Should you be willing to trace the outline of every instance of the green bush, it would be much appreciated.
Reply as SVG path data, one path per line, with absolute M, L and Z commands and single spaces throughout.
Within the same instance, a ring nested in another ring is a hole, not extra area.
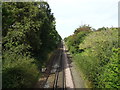
M 34 58 L 31 58 L 27 56 L 24 56 L 18 55 L 14 53 L 11 54 L 7 52 L 5 53 L 7 54 L 3 55 L 4 60 L 3 63 L 3 72 L 2 70 L 3 79 L 2 84 L 3 82 L 3 88 L 28 88 L 33 86 L 37 80 L 39 75 L 40 74 L 36 65 L 35 63 L 34 65 L 34 60 L 35 62 Z
M 83 41 L 86 35 L 87 36 L 91 31 L 91 27 L 87 26 L 88 25 L 85 25 L 81 26 L 75 30 L 74 35 L 68 36 L 70 37 L 65 38 L 66 43 L 69 50 L 72 54 L 77 53 L 79 53 L 80 50 L 78 50 L 79 48 L 79 43 L 83 42 Z
M 102 30 L 103 29 L 89 33 L 84 39 L 83 42 L 81 42 L 80 41 L 78 50 L 82 50 L 82 52 L 76 53 L 73 55 L 73 59 L 74 59 L 77 65 L 82 71 L 85 75 L 88 80 L 92 82 L 94 88 L 119 88 L 120 84 L 119 75 L 120 74 L 119 71 L 118 72 L 120 66 L 118 56 L 119 52 L 117 51 L 119 50 L 118 43 L 118 29 L 116 28 L 105 28 Z
M 87 66 L 82 70 L 86 70 L 85 73 L 90 80 L 92 80 L 92 81 L 94 85 L 94 87 L 103 88 L 118 88 L 118 87 L 117 83 L 118 85 L 118 77 L 113 78 L 112 74 L 110 72 L 113 72 L 113 70 L 112 69 L 108 69 L 110 70 L 109 73 L 107 75 L 105 75 L 107 67 L 108 68 L 110 68 L 110 65 L 109 67 L 110 63 L 114 63 L 114 61 L 111 61 L 111 59 L 114 54 L 113 50 L 112 50 L 113 48 L 117 49 L 118 47 L 118 30 L 116 29 L 117 30 L 107 29 L 109 30 L 105 30 L 94 32 L 90 34 L 89 35 L 89 36 L 85 38 L 84 42 L 79 45 L 80 49 L 84 49 L 86 51 L 82 53 L 81 54 L 84 59 L 84 62 L 81 62 L 82 59 L 78 59 L 80 60 L 78 61 L 82 63 L 82 65 Z M 118 72 L 114 72 L 115 75 L 116 74 L 118 76 Z M 117 80 L 116 82 L 114 82 L 114 80 L 116 78 Z M 113 58 L 116 60 L 116 63 L 118 59 L 115 59 L 116 57 Z M 115 67 L 113 65 L 111 68 L 113 68 Z M 112 84 L 110 84 L 108 86 L 108 82 Z M 114 65 L 118 65 L 118 63 L 117 63 Z M 119 67 L 116 67 L 115 68 L 119 69 L 117 68 Z M 108 80 L 111 79 L 111 81 Z M 87 68 L 88 70 L 85 69 Z
M 120 51 L 118 51 L 120 48 L 119 49 L 115 49 L 111 50 L 113 51 L 113 53 L 110 59 L 110 60 L 107 65 L 106 64 L 103 68 L 102 66 L 103 72 L 104 73 L 99 76 L 98 77 L 99 81 L 98 82 L 99 86 L 98 87 L 102 88 L 100 87 L 105 88 L 120 88 L 120 82 L 119 78 L 120 72 L 119 73 L 120 64 L 118 56 L 118 52 Z

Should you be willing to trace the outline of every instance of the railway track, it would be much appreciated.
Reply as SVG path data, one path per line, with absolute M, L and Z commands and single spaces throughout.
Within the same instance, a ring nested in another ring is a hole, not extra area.
M 74 86 L 74 82 L 72 74 L 70 68 L 68 61 L 67 54 L 65 52 L 65 45 L 64 47 L 63 43 L 61 43 L 58 48 L 50 59 L 48 63 L 47 62 L 46 67 L 45 71 L 44 71 L 42 76 L 37 83 L 35 87 L 36 88 L 50 88 L 54 90 L 60 89 L 64 90 L 68 89 L 68 90 L 72 88 L 72 90 L 73 90 Z
M 53 90 L 60 89 L 64 90 L 65 88 L 65 75 L 64 68 L 63 53 L 63 46 L 61 43 L 59 50 L 58 48 L 58 52 L 57 52 L 55 57 L 53 61 L 54 61 L 52 66 L 51 73 L 49 76 L 47 81 L 44 87 L 45 88 L 53 88 Z
M 64 74 L 65 76 L 64 71 L 64 64 L 62 56 L 63 52 L 62 46 L 61 45 L 60 52 L 60 53 L 58 61 L 59 65 L 55 73 L 54 84 L 53 85 L 53 89 L 56 90 L 57 88 L 61 88 L 63 90 L 65 89 L 65 78 Z

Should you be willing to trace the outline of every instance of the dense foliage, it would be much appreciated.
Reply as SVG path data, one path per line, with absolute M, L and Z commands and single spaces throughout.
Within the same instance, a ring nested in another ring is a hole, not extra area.
M 86 25 L 82 25 L 84 26 L 81 26 L 75 30 L 74 34 L 66 38 L 65 39 L 67 46 L 69 50 L 72 54 L 77 53 L 82 51 L 83 50 L 79 50 L 79 43 L 80 43 L 84 40 L 85 36 L 86 36 L 91 32 L 91 28 L 88 24 L 88 26 Z
M 80 33 L 83 33 L 83 31 L 78 32 L 78 33 L 68 37 L 65 39 L 66 43 L 67 46 L 70 52 L 72 51 L 76 51 L 77 50 L 73 50 L 77 44 L 78 48 L 76 53 L 72 53 L 73 57 L 74 60 L 79 68 L 84 74 L 89 81 L 91 81 L 94 88 L 120 88 L 120 82 L 119 78 L 120 72 L 119 73 L 120 63 L 118 57 L 120 47 L 119 49 L 118 44 L 118 28 L 108 28 L 102 27 L 104 28 L 101 28 L 96 31 L 92 31 L 89 33 L 85 33 L 88 34 L 84 36 Z M 78 44 L 75 43 L 76 40 L 80 43 Z M 75 38 L 76 36 L 77 38 L 77 39 Z M 71 45 L 71 48 L 68 47 L 70 47 Z M 72 45 L 71 44 L 72 42 Z
M 55 19 L 47 2 L 3 2 L 2 7 L 2 32 L 3 44 L 2 42 L 3 49 L 2 47 L 3 55 L 3 88 L 15 88 L 32 87 L 33 85 L 37 80 L 39 76 L 39 71 L 44 64 L 47 59 L 48 59 L 48 55 L 55 49 L 60 42 L 61 40 L 61 38 L 57 32 L 55 28 Z

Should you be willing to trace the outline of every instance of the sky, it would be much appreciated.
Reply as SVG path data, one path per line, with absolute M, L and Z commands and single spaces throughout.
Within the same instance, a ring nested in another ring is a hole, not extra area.
M 85 24 L 89 25 L 93 28 L 97 29 L 103 27 L 118 27 L 118 3 L 120 0 L 44 0 L 47 1 L 49 4 L 52 12 L 52 14 L 53 12 L 56 19 L 56 29 L 61 36 L 63 38 L 64 38 L 68 36 L 73 34 L 74 30 L 80 26 Z

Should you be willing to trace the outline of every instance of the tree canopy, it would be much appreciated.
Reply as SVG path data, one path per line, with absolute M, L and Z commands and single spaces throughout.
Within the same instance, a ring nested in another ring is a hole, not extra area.
M 3 87 L 30 87 L 31 85 L 38 75 L 38 71 L 42 66 L 48 57 L 48 54 L 52 52 L 58 45 L 61 41 L 61 37 L 60 36 L 56 30 L 55 25 L 55 18 L 47 2 L 3 2 L 2 7 L 2 34 L 3 44 L 2 42 L 3 49 L 2 47 L 3 55 Z M 14 82 L 17 80 L 16 85 Z M 16 73 L 10 73 L 14 71 Z M 29 80 L 30 77 L 33 80 Z M 19 77 L 19 79 L 14 77 Z M 28 84 L 26 83 L 31 82 Z M 23 73 L 23 77 L 22 75 Z

